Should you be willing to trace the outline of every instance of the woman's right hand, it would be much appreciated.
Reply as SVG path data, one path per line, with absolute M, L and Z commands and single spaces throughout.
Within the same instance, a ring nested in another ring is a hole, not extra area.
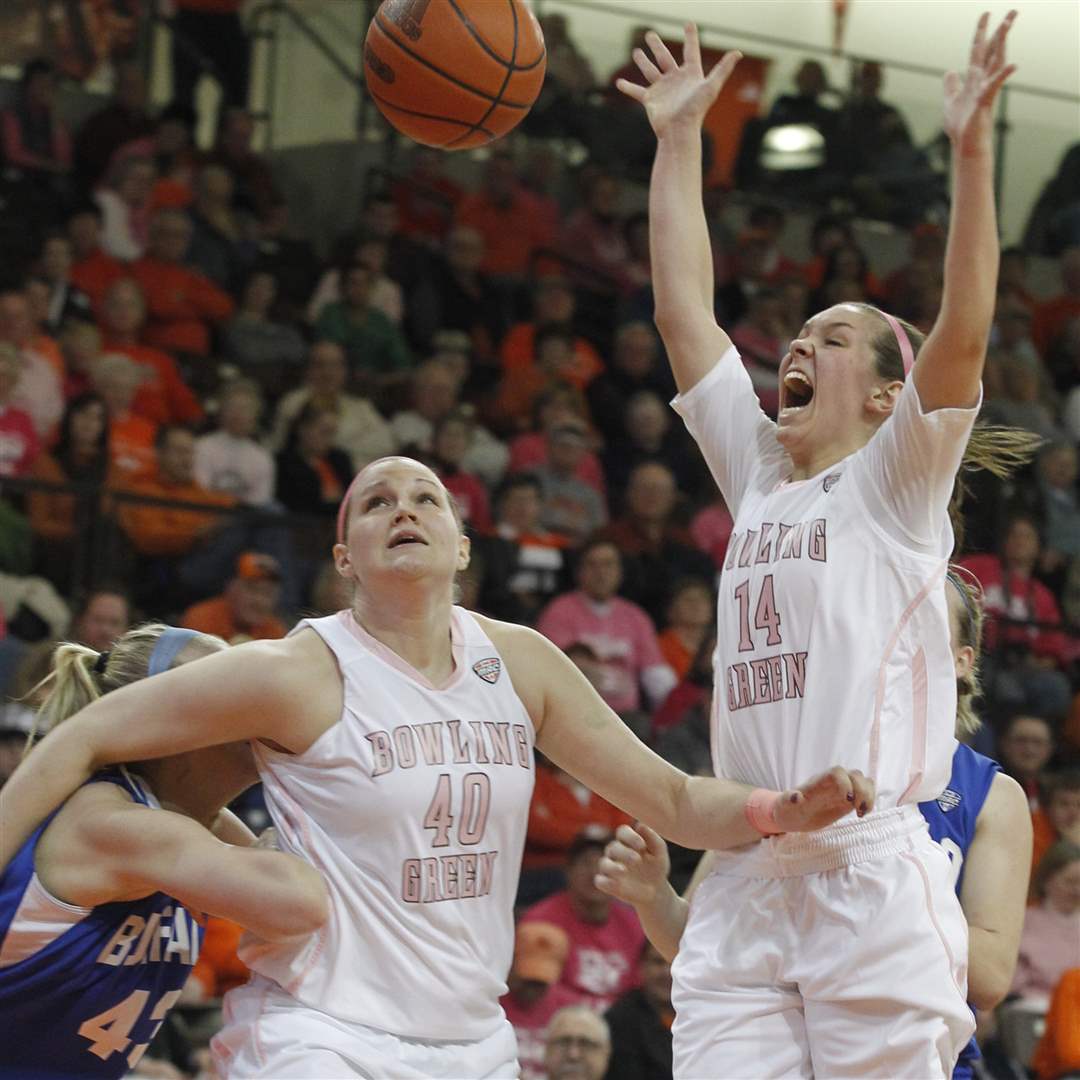
M 650 123 L 658 139 L 674 128 L 699 129 L 705 116 L 742 55 L 737 51 L 727 52 L 706 76 L 703 70 L 697 27 L 692 23 L 686 25 L 682 65 L 678 63 L 655 30 L 646 34 L 646 41 L 653 55 L 652 59 L 640 48 L 634 48 L 633 58 L 649 85 L 643 86 L 624 79 L 617 80 L 616 86 L 623 93 L 644 105 Z
M 598 864 L 595 883 L 600 890 L 620 900 L 635 906 L 649 906 L 655 902 L 663 887 L 667 885 L 670 863 L 666 842 L 658 833 L 639 821 L 634 826 L 620 825 L 615 832 L 615 839 L 609 842 Z

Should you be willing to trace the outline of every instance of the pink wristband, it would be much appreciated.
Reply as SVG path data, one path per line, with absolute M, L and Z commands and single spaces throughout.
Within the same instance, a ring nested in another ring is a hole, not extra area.
M 778 834 L 785 831 L 777 826 L 775 814 L 776 807 L 781 797 L 781 793 L 766 789 L 759 788 L 752 791 L 747 798 L 744 809 L 747 820 L 755 829 L 764 835 Z

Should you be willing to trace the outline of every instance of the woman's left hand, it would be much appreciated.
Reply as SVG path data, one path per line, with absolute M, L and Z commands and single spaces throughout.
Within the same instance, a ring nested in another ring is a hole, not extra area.
M 950 72 L 946 74 L 944 86 L 944 129 L 957 150 L 963 155 L 987 152 L 991 149 L 992 123 L 991 110 L 1001 86 L 1015 70 L 1015 65 L 1006 64 L 1006 38 L 1018 12 L 1012 10 L 987 40 L 989 14 L 985 13 L 979 18 L 968 67 L 964 73 Z

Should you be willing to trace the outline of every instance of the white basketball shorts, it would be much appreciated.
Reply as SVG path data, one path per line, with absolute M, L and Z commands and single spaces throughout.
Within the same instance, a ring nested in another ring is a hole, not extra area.
M 948 856 L 931 839 L 916 807 L 881 811 L 823 832 L 780 836 L 718 856 L 716 868 L 693 895 L 688 922 L 673 969 L 674 1076 L 680 1080 L 798 1077 L 812 1078 L 946 1078 L 975 1027 L 966 1001 L 967 926 L 952 886 Z
M 428 1042 L 396 1036 L 384 1031 L 344 1021 L 302 1005 L 273 982 L 254 974 L 248 984 L 228 992 L 224 1005 L 224 1028 L 211 1042 L 214 1067 L 219 1080 L 408 1080 L 425 1080 L 429 1078 L 491 1078 L 495 1080 L 513 1080 L 518 1077 L 516 1038 L 508 1021 L 487 1039 L 469 1042 L 441 1041 Z

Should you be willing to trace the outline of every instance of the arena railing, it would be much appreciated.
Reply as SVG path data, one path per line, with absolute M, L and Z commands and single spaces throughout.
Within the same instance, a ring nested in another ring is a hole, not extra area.
M 59 580 L 67 597 L 81 596 L 103 581 L 127 586 L 137 601 L 153 588 L 153 582 L 138 577 L 148 569 L 185 556 L 141 555 L 122 526 L 120 511 L 125 507 L 153 507 L 185 511 L 221 521 L 211 534 L 235 526 L 236 553 L 252 548 L 280 556 L 286 573 L 298 573 L 306 580 L 312 567 L 330 559 L 336 521 L 324 516 L 306 515 L 270 508 L 214 505 L 196 501 L 161 498 L 107 485 L 83 482 L 57 483 L 28 478 L 5 478 L 0 486 L 0 500 L 24 516 L 33 549 L 28 567 L 0 567 L 0 571 L 36 574 Z M 28 496 L 36 493 L 73 497 L 73 532 L 71 538 L 56 542 L 32 533 L 28 511 Z M 220 578 L 212 582 L 216 592 L 230 579 L 232 560 L 222 555 Z M 175 614 L 170 608 L 152 614 Z M 258 537 L 275 539 L 269 546 Z

